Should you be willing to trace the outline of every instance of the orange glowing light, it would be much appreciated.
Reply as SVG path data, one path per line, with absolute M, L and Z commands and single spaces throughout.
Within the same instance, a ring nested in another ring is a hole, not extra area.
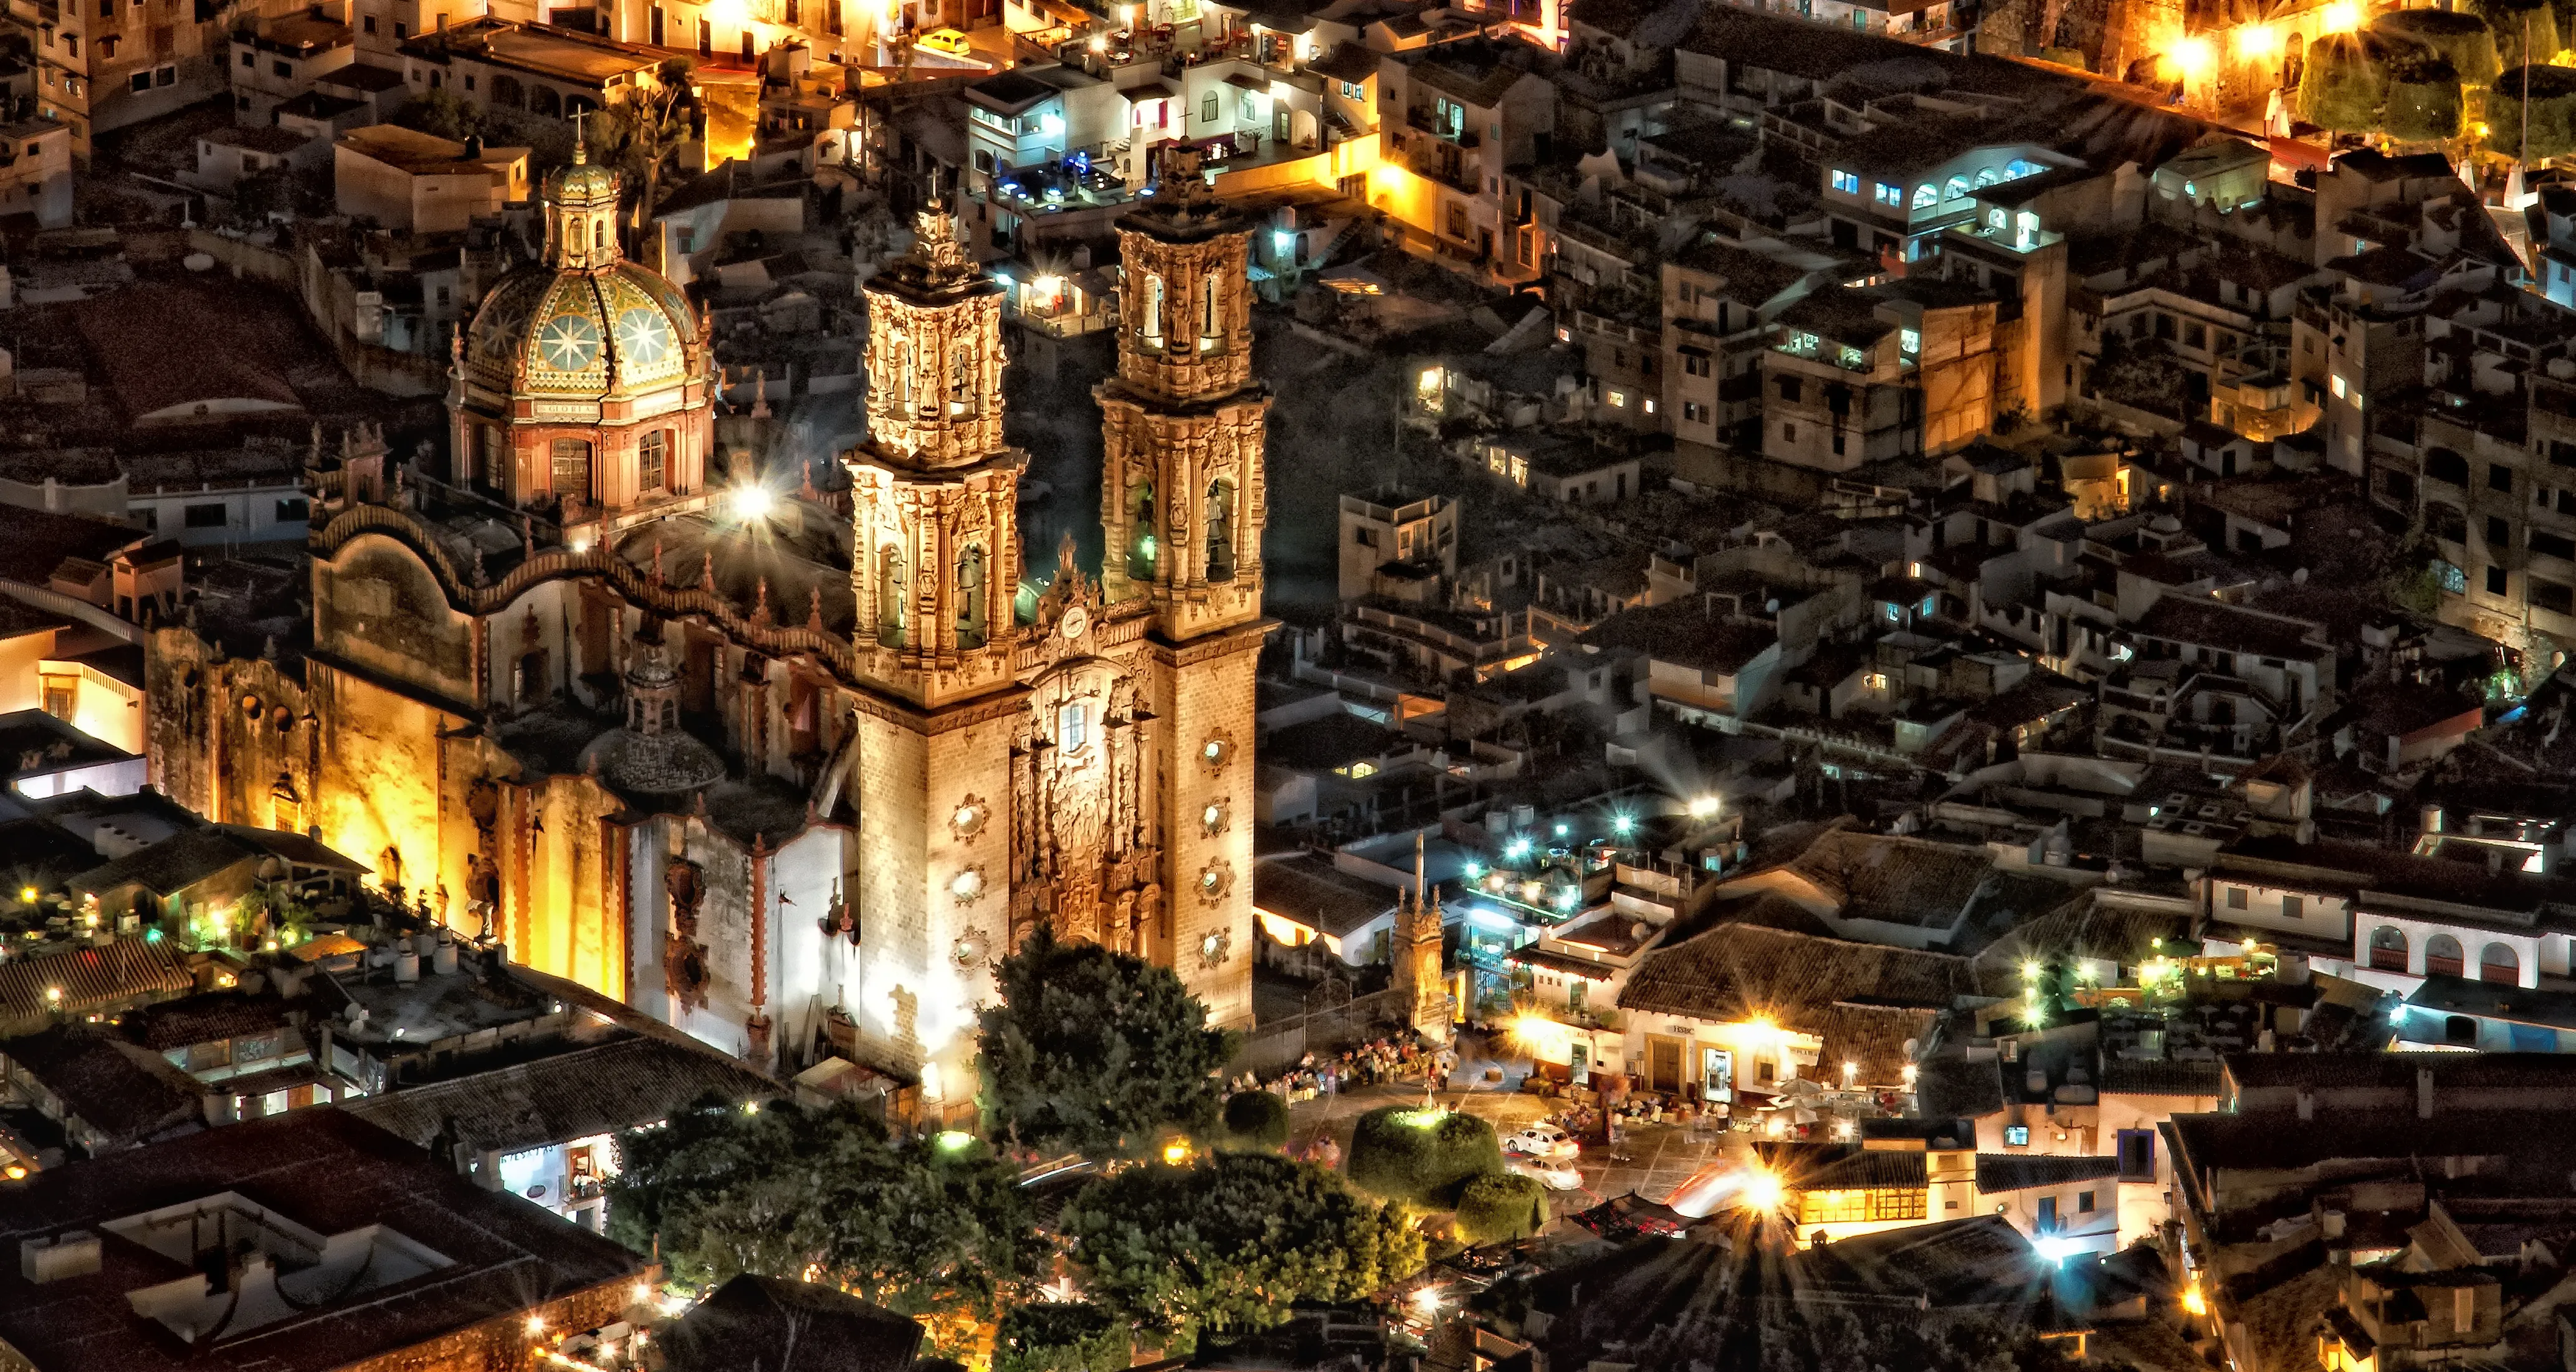
M 2212 68 L 2214 59 L 2211 44 L 2205 37 L 2188 36 L 2176 40 L 2166 55 L 2166 60 L 2187 81 L 2196 81 L 2205 77 Z

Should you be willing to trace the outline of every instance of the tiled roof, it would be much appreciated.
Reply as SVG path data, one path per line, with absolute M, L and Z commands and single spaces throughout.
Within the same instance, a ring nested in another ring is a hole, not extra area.
M 1928 1117 L 1953 1117 L 1976 1118 L 2002 1110 L 2005 1103 L 1998 1061 L 1991 1057 L 1976 1061 L 1960 1058 L 1938 1058 L 1919 1064 L 1915 1095 L 1919 1112 Z
M 191 829 L 83 872 L 67 883 L 73 891 L 85 894 L 107 893 L 135 885 L 155 897 L 170 897 L 239 865 L 253 861 L 258 855 L 251 849 L 219 832 Z
M 2419 1069 L 2431 1069 L 2437 1090 L 2516 1089 L 2563 1091 L 2576 1087 L 2576 1056 L 2542 1052 L 2474 1054 L 2447 1052 L 2336 1052 L 2287 1054 L 2246 1053 L 2229 1055 L 2224 1061 L 2225 1074 L 2239 1090 L 2298 1088 L 2314 1089 L 2372 1087 L 2414 1093 Z
M 1517 965 L 1604 982 L 1614 979 L 1622 969 L 1615 964 L 1543 948 L 1534 943 L 1514 950 L 1507 956 L 1507 960 Z
M 2119 1169 L 2117 1158 L 2105 1155 L 2058 1156 L 1980 1153 L 1975 1160 L 1976 1188 L 1982 1193 L 1991 1194 L 2064 1185 L 2114 1176 Z
M 2001 902 L 2029 913 L 2056 905 L 2070 894 L 2065 884 L 1999 872 L 1985 849 L 1838 829 L 1823 835 L 1790 865 L 1791 870 L 1840 901 L 1839 917 L 1943 930 L 1959 923 L 1970 907 Z
M 1863 1086 L 1894 1086 L 1902 1081 L 1903 1069 L 1913 1062 L 1905 1047 L 1910 1042 L 1918 1043 L 1929 1035 L 1939 1013 L 1929 1009 L 1876 1006 L 1835 1003 L 1823 1018 L 1818 1068 L 1830 1080 L 1838 1080 L 1844 1062 L 1857 1064 L 1856 1083 Z
M 1718 1022 L 1763 1016 L 1802 1032 L 1822 1032 L 1838 1002 L 1942 1009 L 1978 992 L 1969 961 L 1957 956 L 1839 940 L 1742 925 L 1723 925 L 1645 957 L 1620 997 L 1621 1008 L 1635 1012 L 1677 1014 Z
M 107 558 L 119 550 L 144 542 L 150 535 L 131 526 L 12 505 L 0 509 L 0 577 L 38 586 L 47 585 L 55 569 L 68 557 Z
M 658 1341 L 666 1372 L 733 1372 L 745 1368 L 794 1369 L 798 1372 L 902 1372 L 911 1367 L 924 1332 L 921 1323 L 828 1286 L 747 1275 L 735 1276 L 663 1334 Z
M 1787 1281 L 1792 1290 L 1817 1293 L 1851 1293 L 1871 1298 L 1885 1311 L 1987 1306 L 2045 1330 L 2065 1325 L 2064 1313 L 2050 1296 L 2050 1269 L 2009 1221 L 1994 1215 L 1929 1223 L 1837 1240 L 1795 1253 L 1788 1260 Z
M 125 1016 L 121 1025 L 130 1041 L 155 1052 L 221 1040 L 286 1027 L 290 1008 L 284 997 L 225 990 L 192 995 L 144 1007 Z
M 396 1091 L 350 1103 L 349 1112 L 423 1147 L 442 1136 L 472 1148 L 507 1152 L 655 1123 L 708 1093 L 735 1102 L 777 1095 L 776 1083 L 715 1053 L 642 1035 L 438 1084 Z
M 1255 863 L 1253 901 L 1256 908 L 1339 939 L 1346 936 L 1392 909 L 1398 902 L 1398 890 L 1337 869 L 1330 860 L 1310 853 Z
M 1857 1144 L 1825 1143 L 1758 1143 L 1753 1146 L 1765 1165 L 1780 1177 L 1784 1188 L 1794 1191 L 1921 1188 L 1928 1184 L 1928 1155 L 1923 1151 L 1867 1148 Z
M 194 988 L 194 980 L 176 947 L 122 938 L 107 944 L 52 957 L 13 960 L 0 966 L 0 1034 L 42 1025 L 57 1007 L 46 993 L 60 991 L 59 1012 L 70 1015 L 123 1006 L 138 999 L 159 999 L 184 994 Z
M 2106 1056 L 2100 1065 L 2100 1091 L 2105 1094 L 2217 1097 L 2223 1094 L 2224 1084 L 2222 1065 L 2214 1059 L 2184 1061 L 2157 1059 L 2140 1061 Z
M 61 1026 L 0 1042 L 0 1057 L 6 1057 L 60 1100 L 67 1112 L 115 1143 L 135 1143 L 203 1121 L 198 1084 L 158 1056 L 85 1025 Z

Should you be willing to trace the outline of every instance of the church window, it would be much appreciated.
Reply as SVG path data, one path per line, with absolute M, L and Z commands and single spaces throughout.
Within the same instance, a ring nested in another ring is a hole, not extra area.
M 1211 483 L 1208 489 L 1206 516 L 1207 550 L 1206 577 L 1210 580 L 1228 580 L 1234 576 L 1234 546 L 1232 530 L 1232 516 L 1235 493 L 1232 482 L 1221 479 Z
M 668 431 L 657 430 L 645 433 L 638 441 L 638 474 L 637 487 L 639 492 L 649 492 L 664 488 L 668 483 L 668 455 L 670 440 Z
M 557 495 L 587 499 L 591 491 L 591 447 L 587 441 L 579 439 L 555 439 L 551 446 L 551 488 Z
M 890 647 L 903 645 L 907 616 L 907 572 L 902 551 L 896 544 L 887 544 L 881 552 L 879 574 L 879 639 Z
M 972 361 L 968 348 L 960 347 L 954 350 L 950 364 L 951 372 L 948 409 L 951 416 L 972 413 L 976 408 L 977 395 L 971 379 Z
M 1162 319 L 1165 289 L 1163 279 L 1157 274 L 1147 274 L 1141 335 L 1150 346 L 1160 346 L 1163 338 Z
M 1134 540 L 1129 557 L 1129 575 L 1132 580 L 1149 581 L 1153 578 L 1156 559 L 1155 521 L 1156 513 L 1154 490 L 1151 481 L 1138 483 L 1134 499 L 1132 521 Z
M 542 646 L 521 655 L 516 665 L 514 685 L 514 698 L 520 706 L 526 707 L 542 703 L 550 696 L 550 685 L 548 677 L 548 655 Z
M 986 643 L 986 556 L 982 546 L 969 545 L 958 560 L 956 567 L 955 642 L 959 649 L 981 648 Z
M 1087 746 L 1089 740 L 1090 708 L 1087 702 L 1074 702 L 1061 707 L 1058 712 L 1058 735 L 1057 742 L 1061 755 L 1073 755 Z
M 1213 349 L 1217 344 L 1220 328 L 1220 278 L 1213 272 L 1205 276 L 1202 289 L 1200 334 L 1202 351 Z
M 606 220 L 595 218 L 592 222 L 593 236 L 593 248 L 603 249 L 606 247 Z

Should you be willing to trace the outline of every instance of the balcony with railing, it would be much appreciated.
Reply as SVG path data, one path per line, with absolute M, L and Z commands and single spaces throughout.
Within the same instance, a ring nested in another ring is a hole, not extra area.
M 1483 171 L 1476 165 L 1472 152 L 1473 144 L 1455 144 L 1431 138 L 1416 138 L 1408 141 L 1403 149 L 1402 158 L 1405 165 L 1418 175 L 1469 195 L 1480 194 L 1484 189 Z
M 1406 123 L 1413 129 L 1463 148 L 1475 148 L 1481 145 L 1481 131 L 1461 125 L 1455 126 L 1444 120 L 1436 109 L 1416 106 L 1406 110 Z

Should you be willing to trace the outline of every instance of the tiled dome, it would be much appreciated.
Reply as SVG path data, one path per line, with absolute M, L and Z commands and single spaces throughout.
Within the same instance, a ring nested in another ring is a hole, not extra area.
M 487 296 L 470 327 L 467 363 L 477 378 L 496 392 L 573 394 L 588 398 L 650 391 L 688 376 L 697 325 L 684 297 L 668 280 L 638 264 L 620 259 L 602 267 L 586 269 L 533 265 L 507 274 Z

